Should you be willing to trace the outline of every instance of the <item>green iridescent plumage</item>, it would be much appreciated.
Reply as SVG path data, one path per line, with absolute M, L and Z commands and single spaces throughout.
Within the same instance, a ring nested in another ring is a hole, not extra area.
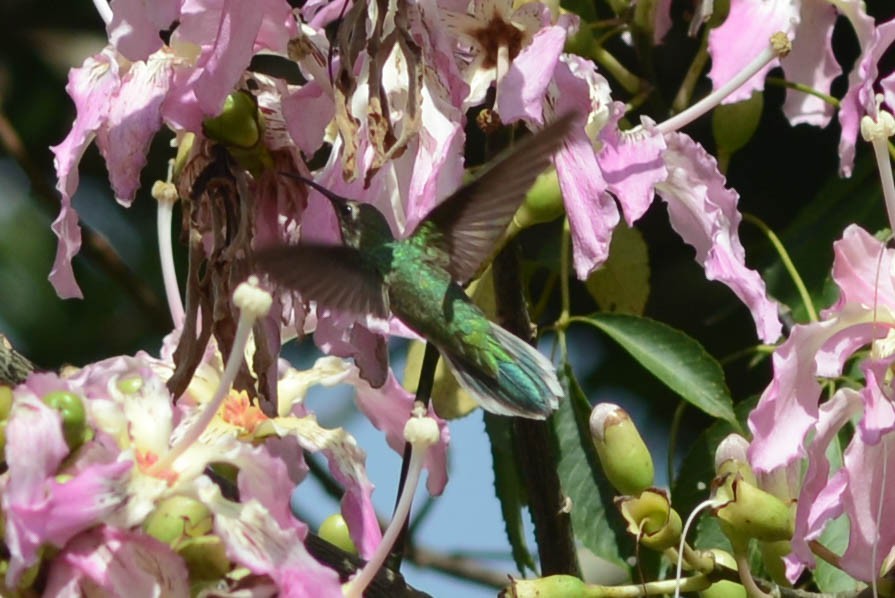
M 256 265 L 280 284 L 299 291 L 303 297 L 335 309 L 360 314 L 369 313 L 383 318 L 392 314 L 436 346 L 459 381 L 484 408 L 495 413 L 541 419 L 555 410 L 563 393 L 552 364 L 534 348 L 491 321 L 470 300 L 461 287 L 471 280 L 488 257 L 538 174 L 546 168 L 553 153 L 560 147 L 570 128 L 574 116 L 567 115 L 519 143 L 507 155 L 433 209 L 407 238 L 394 239 L 385 217 L 372 206 L 335 195 L 311 181 L 304 181 L 330 199 L 340 224 L 343 246 L 302 245 L 267 249 L 256 254 Z

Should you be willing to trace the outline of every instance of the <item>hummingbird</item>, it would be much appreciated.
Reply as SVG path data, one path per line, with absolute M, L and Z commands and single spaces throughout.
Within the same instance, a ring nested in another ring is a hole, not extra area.
M 517 143 L 510 151 L 431 210 L 408 236 L 396 240 L 384 215 L 371 205 L 342 197 L 306 178 L 291 174 L 329 199 L 338 219 L 343 244 L 334 246 L 311 244 L 288 245 L 257 250 L 254 263 L 276 283 L 299 292 L 306 299 L 345 312 L 385 318 L 392 314 L 436 347 L 463 388 L 488 412 L 543 420 L 556 409 L 563 392 L 552 363 L 528 343 L 488 319 L 462 290 L 489 257 L 537 176 L 549 165 L 552 155 L 560 148 L 577 116 L 571 112 Z

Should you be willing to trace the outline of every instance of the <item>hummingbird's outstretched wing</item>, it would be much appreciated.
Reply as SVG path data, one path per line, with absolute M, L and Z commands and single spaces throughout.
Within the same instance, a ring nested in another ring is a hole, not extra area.
M 426 235 L 427 241 L 441 247 L 448 254 L 450 261 L 447 269 L 458 283 L 465 284 L 476 274 L 483 261 L 488 258 L 538 175 L 549 165 L 552 156 L 559 148 L 578 116 L 575 112 L 564 115 L 540 131 L 522 140 L 473 181 L 459 189 L 432 210 L 412 233 Z
M 260 271 L 268 274 L 276 283 L 299 292 L 304 299 L 317 301 L 320 305 L 355 314 L 371 314 L 380 318 L 388 318 L 389 310 L 387 292 L 380 274 L 365 264 L 357 250 L 342 246 L 298 245 L 274 247 L 260 250 L 254 253 L 255 264 Z

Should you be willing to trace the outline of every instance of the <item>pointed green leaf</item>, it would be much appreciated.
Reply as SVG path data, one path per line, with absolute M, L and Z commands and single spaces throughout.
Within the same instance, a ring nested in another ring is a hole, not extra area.
M 510 544 L 514 561 L 520 573 L 524 575 L 526 568 L 532 571 L 536 571 L 534 562 L 525 540 L 522 513 L 522 508 L 526 503 L 523 486 L 519 478 L 519 472 L 512 449 L 513 444 L 511 434 L 512 419 L 485 412 L 484 416 L 485 428 L 490 441 L 494 472 L 495 493 L 499 501 L 508 540 Z
M 570 367 L 566 366 L 562 379 L 566 392 L 566 400 L 561 400 L 559 408 L 552 418 L 559 451 L 559 460 L 557 467 L 563 491 L 571 501 L 571 520 L 576 539 L 598 556 L 618 564 L 623 567 L 627 567 L 621 554 L 624 542 L 631 543 L 622 528 L 621 519 L 617 514 L 613 502 L 614 492 L 606 480 L 598 461 L 591 438 L 588 423 L 591 407 L 574 377 Z
M 645 368 L 689 403 L 710 415 L 730 422 L 738 427 L 733 410 L 731 397 L 720 365 L 696 340 L 682 332 L 659 322 L 646 318 L 627 315 L 599 313 L 586 317 L 575 317 L 573 321 L 587 323 L 598 328 L 618 343 Z

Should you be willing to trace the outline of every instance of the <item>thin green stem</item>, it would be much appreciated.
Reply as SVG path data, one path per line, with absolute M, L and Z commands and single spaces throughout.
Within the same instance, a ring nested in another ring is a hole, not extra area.
M 719 362 L 723 367 L 741 358 L 753 356 L 753 355 L 765 357 L 773 353 L 777 346 L 771 345 L 762 344 L 746 347 L 729 354 L 719 359 Z
M 600 47 L 595 47 L 591 53 L 591 58 L 614 78 L 615 78 L 624 90 L 633 95 L 637 93 L 641 88 L 641 80 L 618 61 L 615 56 L 604 48 Z
M 817 97 L 836 108 L 840 108 L 840 101 L 836 98 L 821 92 L 807 85 L 790 81 L 777 77 L 768 77 L 765 82 L 768 84 L 795 90 L 803 93 Z
M 756 216 L 747 213 L 743 213 L 743 217 L 744 221 L 751 223 L 762 231 L 768 239 L 778 254 L 784 267 L 789 275 L 795 286 L 812 322 L 816 322 L 818 318 L 814 304 L 802 279 L 794 265 L 788 253 L 777 235 L 771 230 L 769 226 Z
M 669 487 L 673 486 L 674 474 L 674 458 L 677 441 L 681 426 L 683 415 L 686 409 L 687 403 L 684 401 L 679 401 L 678 405 L 675 410 L 671 424 L 669 436 L 666 464 L 667 470 L 667 482 Z
M 705 26 L 699 48 L 691 63 L 672 104 L 672 108 L 673 112 L 678 113 L 684 111 L 689 105 L 695 87 L 707 63 L 709 57 L 707 48 L 709 28 Z
M 561 314 L 555 326 L 560 345 L 562 363 L 568 363 L 568 354 L 565 333 L 570 321 L 570 260 L 571 238 L 568 217 L 564 219 L 561 241 L 560 264 Z

